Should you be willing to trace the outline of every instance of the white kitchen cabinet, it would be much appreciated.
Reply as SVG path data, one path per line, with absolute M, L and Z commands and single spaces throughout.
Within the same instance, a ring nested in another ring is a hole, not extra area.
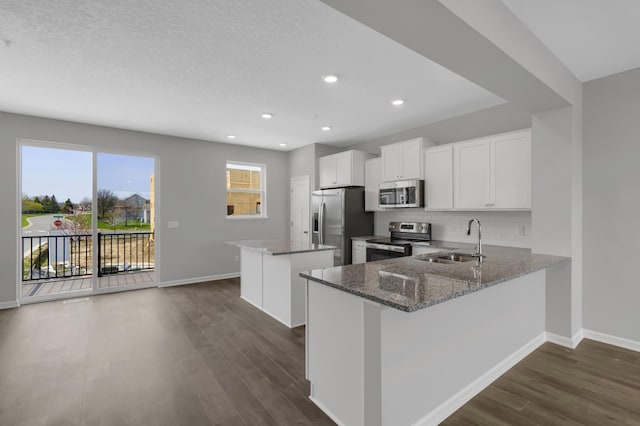
M 531 208 L 531 134 L 529 130 L 496 136 L 492 138 L 493 150 L 494 189 L 493 208 L 521 208 L 526 209 Z
M 476 208 L 486 208 L 490 207 L 492 198 L 491 145 L 491 138 L 484 138 L 462 143 L 458 143 L 454 145 L 454 202 L 455 208 L 467 209 Z
M 454 208 L 472 210 L 497 209 L 531 209 L 531 134 L 529 129 L 453 144 L 454 160 Z
M 365 165 L 365 211 L 377 211 L 381 210 L 379 207 L 379 185 L 382 180 L 381 159 L 382 158 L 379 157 L 366 160 Z
M 362 240 L 352 240 L 352 264 L 366 263 L 366 241 Z
M 386 145 L 381 147 L 382 170 L 382 181 L 389 181 L 403 179 L 422 179 L 423 173 L 423 150 L 425 146 L 431 144 L 424 138 L 417 138 L 412 140 Z
M 425 189 L 426 193 L 425 210 L 444 210 L 453 209 L 453 145 L 449 144 L 427 148 L 425 151 L 424 165 L 425 171 Z
M 327 188 L 347 186 L 365 186 L 365 161 L 373 155 L 361 151 L 351 150 L 319 158 L 319 180 L 321 188 Z

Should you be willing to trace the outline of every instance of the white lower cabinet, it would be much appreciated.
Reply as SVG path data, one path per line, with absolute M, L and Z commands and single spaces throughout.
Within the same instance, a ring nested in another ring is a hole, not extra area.
M 366 241 L 362 240 L 352 240 L 352 264 L 366 263 Z

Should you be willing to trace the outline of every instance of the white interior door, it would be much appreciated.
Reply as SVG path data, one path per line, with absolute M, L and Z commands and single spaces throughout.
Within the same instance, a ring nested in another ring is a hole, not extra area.
M 291 179 L 291 228 L 290 239 L 299 244 L 306 244 L 310 243 L 310 195 L 309 176 L 296 177 Z

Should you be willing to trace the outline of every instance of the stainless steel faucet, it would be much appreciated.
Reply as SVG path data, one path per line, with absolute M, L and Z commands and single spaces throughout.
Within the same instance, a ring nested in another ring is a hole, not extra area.
M 471 231 L 471 226 L 473 222 L 476 222 L 478 227 L 478 242 L 474 256 L 478 257 L 478 261 L 482 262 L 483 257 L 482 250 L 482 246 L 481 225 L 479 219 L 475 218 L 474 218 L 469 221 L 468 226 L 467 235 L 470 235 Z

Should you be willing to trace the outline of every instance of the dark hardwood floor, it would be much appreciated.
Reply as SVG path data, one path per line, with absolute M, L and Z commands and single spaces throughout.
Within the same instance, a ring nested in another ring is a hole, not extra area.
M 0 312 L 0 425 L 173 425 L 179 425 L 334 424 L 308 398 L 310 385 L 304 378 L 304 327 L 290 330 L 239 298 L 239 281 L 235 279 L 161 289 L 148 289 L 67 301 L 43 303 Z M 640 354 L 586 340 L 574 351 L 546 343 L 444 422 L 447 425 L 511 425 L 640 424 Z
M 18 309 L 0 311 L 0 425 L 175 425 L 333 424 L 330 419 L 308 399 L 309 385 L 304 376 L 304 327 L 290 330 L 239 298 L 238 279 L 169 288 L 134 291 L 61 302 L 53 302 L 24 306 Z
M 640 353 L 584 339 L 574 351 L 551 343 L 544 344 L 447 419 L 442 425 L 640 425 Z

